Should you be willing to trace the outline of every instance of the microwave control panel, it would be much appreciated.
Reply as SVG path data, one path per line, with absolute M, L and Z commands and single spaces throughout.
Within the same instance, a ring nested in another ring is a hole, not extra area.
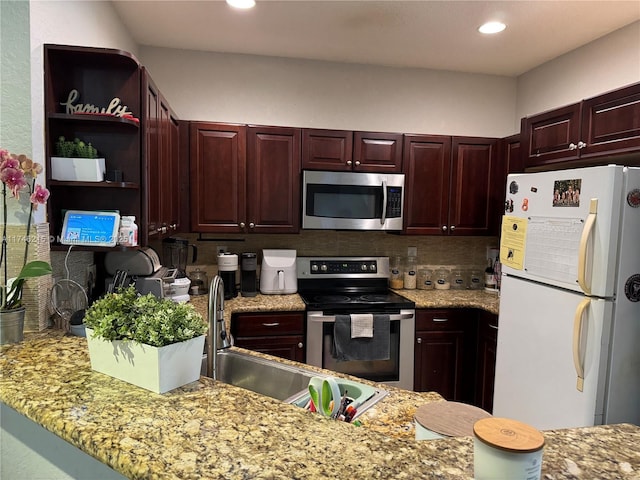
M 387 187 L 387 201 L 386 218 L 396 218 L 401 217 L 402 209 L 402 187 Z

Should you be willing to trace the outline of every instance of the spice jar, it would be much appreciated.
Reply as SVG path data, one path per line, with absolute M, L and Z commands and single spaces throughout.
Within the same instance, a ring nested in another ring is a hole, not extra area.
M 417 264 L 416 257 L 407 257 L 406 265 L 404 271 L 404 289 L 415 289 L 417 281 Z
M 390 288 L 395 289 L 402 289 L 404 285 L 403 272 L 403 262 L 401 256 L 392 257 L 390 264 Z
M 418 273 L 417 288 L 424 290 L 430 290 L 434 288 L 434 284 L 432 276 L 432 271 L 428 269 L 421 269 Z
M 445 269 L 446 268 L 442 268 L 436 271 L 436 276 L 435 289 L 440 290 L 447 290 L 451 287 L 450 283 L 449 270 Z

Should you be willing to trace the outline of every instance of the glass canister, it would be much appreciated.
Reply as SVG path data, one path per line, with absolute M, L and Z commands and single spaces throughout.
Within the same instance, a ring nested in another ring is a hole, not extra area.
M 401 256 L 395 256 L 390 259 L 390 279 L 389 284 L 390 288 L 395 289 L 402 289 L 404 285 L 403 272 L 403 260 Z
M 431 270 L 427 269 L 421 269 L 418 271 L 417 288 L 419 289 L 426 290 L 430 290 L 434 288 L 433 274 Z
M 451 289 L 466 289 L 466 278 L 463 271 L 456 269 L 451 272 Z
M 416 257 L 407 257 L 406 263 L 404 271 L 404 289 L 416 289 L 417 279 L 417 261 Z
M 479 270 L 471 270 L 469 274 L 469 288 L 473 290 L 478 290 L 483 288 L 483 282 L 484 276 L 483 278 L 484 273 Z
M 203 295 L 208 293 L 208 278 L 206 272 L 197 268 L 188 275 L 191 281 L 191 285 L 190 292 L 193 295 Z
M 436 280 L 434 285 L 435 289 L 440 290 L 447 290 L 451 288 L 450 279 L 450 274 L 449 270 L 445 268 L 441 268 L 436 271 Z

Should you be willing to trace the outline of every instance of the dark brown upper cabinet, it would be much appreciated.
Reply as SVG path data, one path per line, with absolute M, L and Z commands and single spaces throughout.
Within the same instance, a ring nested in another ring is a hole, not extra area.
M 336 130 L 302 129 L 302 169 L 314 170 L 351 171 L 353 164 L 353 132 L 349 131 Z
M 261 126 L 249 126 L 247 136 L 248 147 L 247 164 L 247 208 L 246 227 L 249 232 L 264 233 L 298 233 L 300 228 L 300 212 L 301 132 L 300 128 Z
M 300 129 L 284 127 L 252 126 L 199 122 L 191 122 L 190 128 L 191 216 L 191 230 L 197 232 L 238 233 L 295 233 L 299 231 L 300 202 L 300 150 L 301 138 Z
M 439 235 L 443 233 L 442 227 L 448 224 L 449 198 L 449 190 L 451 170 L 451 137 L 407 134 L 404 138 L 404 157 L 403 161 L 405 177 L 405 185 L 404 232 L 408 234 L 433 235 Z
M 246 222 L 246 126 L 242 125 L 201 122 L 190 122 L 190 183 L 191 231 L 199 232 L 240 233 L 244 231 Z
M 522 142 L 525 169 L 532 171 L 537 170 L 585 166 L 597 164 L 603 158 L 634 153 L 640 151 L 640 83 L 638 83 L 573 104 L 522 119 L 521 126 Z
M 433 136 L 406 134 L 404 142 L 405 205 L 405 233 L 428 235 L 487 235 L 496 234 L 502 210 L 499 187 L 505 182 L 505 172 L 497 150 L 497 140 L 492 138 Z
M 144 120 L 146 124 L 145 133 L 145 140 L 143 144 L 144 171 L 146 176 L 146 195 L 147 199 L 146 208 L 147 227 L 148 235 L 150 241 L 165 237 L 175 233 L 180 228 L 180 203 L 179 187 L 181 173 L 180 164 L 179 127 L 177 117 L 164 97 L 155 84 L 147 71 L 143 68 L 143 110 L 145 114 Z
M 382 172 L 399 173 L 402 168 L 402 134 L 367 132 L 357 132 L 337 130 L 303 129 L 302 134 L 302 169 L 314 170 L 373 172 L 378 173 Z

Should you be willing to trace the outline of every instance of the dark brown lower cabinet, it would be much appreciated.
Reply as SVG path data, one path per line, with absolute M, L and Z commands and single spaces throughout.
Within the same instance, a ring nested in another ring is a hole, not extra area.
M 414 388 L 417 391 L 435 391 L 446 399 L 468 403 L 473 403 L 475 379 L 475 370 L 474 365 L 476 333 L 476 311 L 466 309 L 430 309 L 416 311 L 416 318 Z
M 498 328 L 498 316 L 485 311 L 478 311 L 478 345 L 477 360 L 475 405 L 491 413 L 492 413 L 494 386 Z
M 249 313 L 233 314 L 231 322 L 231 331 L 236 346 L 263 353 L 303 363 L 305 362 L 304 328 L 304 314 L 300 312 L 278 312 L 274 313 Z

